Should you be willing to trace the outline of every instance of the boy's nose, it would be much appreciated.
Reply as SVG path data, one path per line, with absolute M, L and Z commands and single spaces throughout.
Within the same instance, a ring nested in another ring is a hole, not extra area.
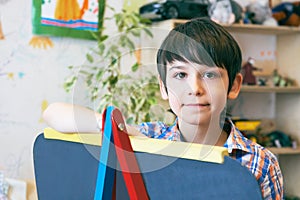
M 204 91 L 204 86 L 205 84 L 203 80 L 196 78 L 196 79 L 190 82 L 189 87 L 190 87 L 189 91 L 189 95 L 193 95 L 198 96 L 203 95 L 203 94 L 205 90 Z

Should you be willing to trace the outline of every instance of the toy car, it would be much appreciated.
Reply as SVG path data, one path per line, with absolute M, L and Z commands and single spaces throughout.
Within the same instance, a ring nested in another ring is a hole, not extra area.
M 149 3 L 140 7 L 139 12 L 142 17 L 152 20 L 161 20 L 174 18 L 177 19 L 190 19 L 196 17 L 208 16 L 208 12 L 209 0 L 160 0 L 162 1 L 158 1 L 150 3 Z

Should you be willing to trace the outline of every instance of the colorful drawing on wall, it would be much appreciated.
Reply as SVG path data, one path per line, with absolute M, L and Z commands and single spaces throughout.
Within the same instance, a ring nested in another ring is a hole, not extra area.
M 52 41 L 49 37 L 43 36 L 37 36 L 37 35 L 32 37 L 29 43 L 29 45 L 35 48 L 43 49 L 52 48 L 54 45 Z
M 20 79 L 22 79 L 25 75 L 25 73 L 23 72 L 16 72 L 18 73 L 12 72 L 1 72 L 1 68 L 0 70 L 0 77 L 3 76 L 7 77 L 7 79 L 11 80 L 15 80 L 15 76 L 17 73 L 17 77 Z
M 1 11 L 0 13 L 0 40 L 6 39 L 5 38 L 5 36 L 3 32 L 1 20 L 2 16 L 1 15 Z M 0 5 L 3 5 L 9 1 L 10 0 L 0 0 Z
M 4 39 L 4 34 L 2 28 L 1 17 L 0 19 L 0 40 Z
M 97 32 L 101 29 L 102 25 L 105 5 L 105 0 L 33 0 L 33 33 L 39 35 L 47 35 L 69 37 L 79 38 L 86 39 L 94 39 L 93 34 Z
M 0 61 L 0 79 L 1 77 L 5 77 L 9 80 L 15 80 L 16 76 L 17 76 L 18 79 L 22 79 L 25 75 L 25 73 L 21 71 L 17 72 L 7 71 L 7 68 L 10 63 L 11 63 L 11 59 L 13 58 L 14 54 L 14 52 L 13 52 L 9 54 L 7 58 L 4 58 L 4 59 Z

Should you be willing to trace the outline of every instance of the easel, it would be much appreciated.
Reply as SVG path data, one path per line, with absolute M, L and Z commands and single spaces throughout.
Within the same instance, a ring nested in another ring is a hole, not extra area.
M 103 199 L 107 200 L 116 199 L 217 199 L 247 199 L 251 200 L 262 199 L 260 189 L 256 180 L 249 170 L 241 166 L 238 162 L 223 154 L 226 150 L 219 151 L 217 147 L 152 139 L 138 139 L 128 137 L 122 116 L 120 111 L 112 107 L 107 108 L 105 115 L 103 138 L 100 134 L 70 134 L 66 135 L 51 129 L 46 129 L 44 133 L 38 136 L 34 145 L 34 159 L 35 175 L 39 200 L 92 199 L 98 200 Z M 209 147 L 209 155 L 200 158 L 196 152 L 202 152 Z M 155 150 L 162 147 L 160 151 L 153 152 L 148 146 L 155 146 Z M 220 162 L 215 162 L 217 155 L 221 158 Z M 99 146 L 102 138 L 102 147 Z M 77 137 L 81 138 L 80 142 Z

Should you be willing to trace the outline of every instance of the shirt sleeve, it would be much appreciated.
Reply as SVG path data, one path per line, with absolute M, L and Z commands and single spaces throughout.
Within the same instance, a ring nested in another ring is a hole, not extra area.
M 265 176 L 262 183 L 261 184 L 263 198 L 266 200 L 279 200 L 283 199 L 283 178 L 282 173 L 280 169 L 279 164 L 277 160 L 274 155 L 274 158 L 271 158 L 270 163 L 268 169 L 268 171 Z
M 175 121 L 173 125 L 169 126 L 162 122 L 146 122 L 141 124 L 137 127 L 136 127 L 141 133 L 150 138 L 158 139 L 162 139 L 174 141 L 180 141 L 180 135 L 177 130 L 176 126 L 177 122 Z
M 140 124 L 136 127 L 141 133 L 150 138 L 159 138 L 159 137 L 162 133 L 162 132 L 165 128 L 165 124 L 161 122 L 145 122 Z

